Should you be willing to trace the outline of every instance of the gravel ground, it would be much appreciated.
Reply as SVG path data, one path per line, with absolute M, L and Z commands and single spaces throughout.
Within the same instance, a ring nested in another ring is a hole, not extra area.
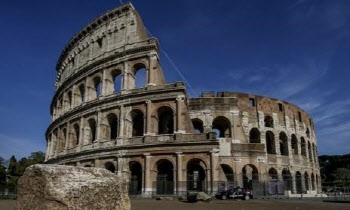
M 132 210 L 176 210 L 180 209 L 181 210 L 232 210 L 232 209 L 237 210 L 304 210 L 302 209 L 311 210 L 350 210 L 350 203 L 331 203 L 323 202 L 319 200 L 252 200 L 247 201 L 237 200 L 228 200 L 222 201 L 218 200 L 214 200 L 209 203 L 191 203 L 176 201 L 158 201 L 150 199 L 137 199 L 131 201 Z M 13 210 L 15 202 L 14 200 L 0 200 L 0 210 Z

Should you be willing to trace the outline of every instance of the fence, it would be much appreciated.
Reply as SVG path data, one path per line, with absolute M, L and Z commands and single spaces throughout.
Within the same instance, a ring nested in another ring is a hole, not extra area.
M 330 187 L 326 193 L 327 195 L 328 196 L 324 198 L 324 201 L 329 202 L 345 202 L 350 203 L 350 187 L 343 187 L 333 186 L 335 187 Z
M 4 187 L 0 187 L 0 199 L 15 199 L 17 196 L 17 191 L 15 187 L 8 187 L 2 186 Z

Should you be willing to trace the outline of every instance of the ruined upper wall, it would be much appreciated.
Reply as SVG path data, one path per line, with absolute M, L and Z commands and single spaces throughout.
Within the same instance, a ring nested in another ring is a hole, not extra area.
M 58 61 L 56 68 L 57 72 L 56 89 L 68 78 L 96 60 L 118 53 L 123 53 L 126 51 L 131 49 L 149 45 L 149 37 L 141 19 L 134 7 L 129 3 L 128 3 L 107 12 L 101 15 L 78 32 L 68 43 L 64 49 Z M 154 41 L 150 43 L 154 45 Z
M 235 92 L 218 92 L 215 96 L 214 92 L 204 92 L 200 98 L 191 98 L 189 101 L 189 110 L 192 111 L 202 110 L 221 111 L 232 111 L 237 110 L 241 112 L 241 113 L 246 112 L 249 114 L 249 121 L 256 121 L 260 118 L 258 117 L 260 111 L 265 116 L 277 117 L 279 125 L 286 127 L 293 127 L 300 126 L 304 129 L 310 128 L 311 131 L 314 130 L 314 125 L 312 119 L 309 114 L 297 106 L 288 102 L 281 100 L 273 98 L 250 94 Z

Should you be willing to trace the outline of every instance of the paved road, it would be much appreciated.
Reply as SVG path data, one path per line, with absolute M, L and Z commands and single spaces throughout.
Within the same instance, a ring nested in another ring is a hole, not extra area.
M 138 199 L 136 200 L 132 200 L 131 204 L 132 206 L 132 210 L 234 210 L 300 210 L 350 210 L 350 204 L 334 203 L 327 203 L 317 200 L 251 200 L 247 201 L 235 200 L 224 200 L 226 201 L 215 200 L 209 203 L 189 203 L 177 201 L 159 201 L 148 199 Z M 0 210 L 13 210 L 14 208 L 15 201 L 11 200 L 0 200 Z

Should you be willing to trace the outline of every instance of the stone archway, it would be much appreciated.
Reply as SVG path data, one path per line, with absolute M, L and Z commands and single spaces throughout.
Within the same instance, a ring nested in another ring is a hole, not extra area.
M 258 170 L 255 165 L 250 164 L 246 164 L 242 169 L 243 187 L 249 189 L 253 189 L 253 182 L 259 181 L 259 177 Z
M 157 194 L 164 195 L 170 195 L 174 193 L 174 167 L 171 161 L 165 159 L 161 159 L 156 163 L 157 169 L 157 179 L 156 183 L 157 187 Z
M 133 195 L 142 193 L 142 167 L 140 163 L 136 161 L 133 161 L 129 162 L 130 177 L 129 186 L 129 194 Z
M 206 173 L 205 171 L 206 167 L 205 163 L 201 160 L 196 158 L 191 160 L 187 163 L 187 190 L 194 191 L 206 191 Z

